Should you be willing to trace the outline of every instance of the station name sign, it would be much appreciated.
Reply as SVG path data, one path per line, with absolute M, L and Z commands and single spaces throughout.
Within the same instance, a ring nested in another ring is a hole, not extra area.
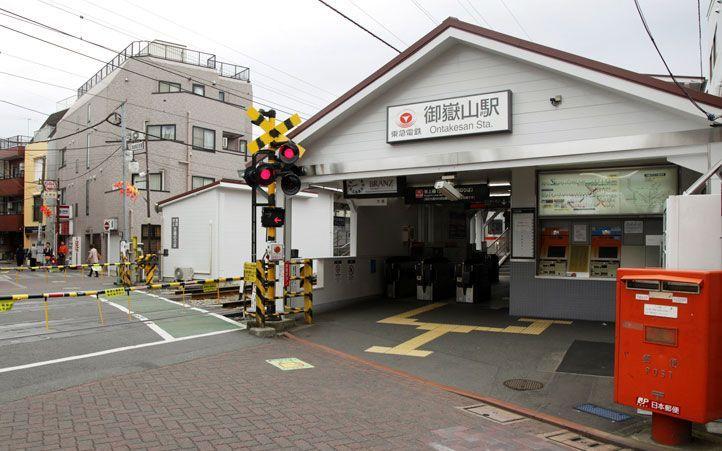
M 410 187 L 406 188 L 404 197 L 405 197 L 405 204 L 449 203 L 452 202 L 433 186 L 421 186 L 417 187 Z M 460 192 L 463 197 L 463 201 L 473 203 L 483 202 L 489 200 L 489 190 L 487 184 L 472 184 L 470 185 L 456 185 L 456 189 Z
M 505 90 L 496 92 L 472 95 L 387 107 L 387 143 L 394 143 L 446 137 L 502 132 L 511 132 L 512 128 L 511 103 L 511 90 Z

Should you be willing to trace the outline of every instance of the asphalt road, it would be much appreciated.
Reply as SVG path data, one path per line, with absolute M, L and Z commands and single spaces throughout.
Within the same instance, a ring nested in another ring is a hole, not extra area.
M 45 318 L 46 304 L 41 300 L 16 301 L 12 309 L 0 314 L 0 403 L 80 384 L 103 377 L 121 375 L 140 370 L 159 367 L 257 344 L 258 340 L 242 332 L 243 326 L 218 314 L 169 300 L 156 293 L 134 292 L 130 296 L 50 298 L 47 304 L 48 322 L 46 327 Z M 89 278 L 83 273 L 47 273 L 39 272 L 0 273 L 0 294 L 39 293 L 109 288 L 114 286 L 112 277 Z

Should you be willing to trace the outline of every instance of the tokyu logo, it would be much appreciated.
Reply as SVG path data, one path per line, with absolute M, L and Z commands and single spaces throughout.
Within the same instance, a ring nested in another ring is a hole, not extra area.
M 414 112 L 410 110 L 403 110 L 398 116 L 396 120 L 396 124 L 401 128 L 408 128 L 412 126 L 415 122 L 416 118 Z

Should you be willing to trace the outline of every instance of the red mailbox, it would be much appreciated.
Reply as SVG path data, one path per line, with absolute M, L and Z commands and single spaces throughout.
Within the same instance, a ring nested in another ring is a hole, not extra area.
M 652 436 L 658 442 L 671 445 L 683 443 L 691 437 L 691 422 L 705 423 L 722 417 L 722 271 L 691 271 L 621 268 L 617 274 L 615 363 L 615 402 L 652 412 Z

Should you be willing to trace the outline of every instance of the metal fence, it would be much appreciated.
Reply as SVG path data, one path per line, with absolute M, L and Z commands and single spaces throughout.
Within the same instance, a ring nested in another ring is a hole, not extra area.
M 184 47 L 160 41 L 134 41 L 130 45 L 120 52 L 83 85 L 78 89 L 77 96 L 79 98 L 115 70 L 121 67 L 128 59 L 136 57 L 152 57 L 170 61 L 174 61 L 199 67 L 214 69 L 219 76 L 245 81 L 250 81 L 250 69 L 246 67 L 217 61 L 214 54 L 191 50 Z
M 16 135 L 6 138 L 0 138 L 0 149 L 7 149 L 25 145 L 29 143 L 32 139 L 32 137 L 23 135 Z

